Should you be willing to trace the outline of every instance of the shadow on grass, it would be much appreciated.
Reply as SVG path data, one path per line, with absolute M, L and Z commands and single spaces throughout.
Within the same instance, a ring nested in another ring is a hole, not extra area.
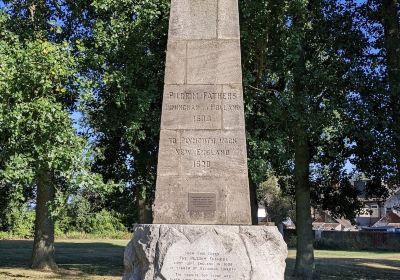
M 124 246 L 107 243 L 107 241 L 99 242 L 62 241 L 56 243 L 56 261 L 59 267 L 58 275 L 87 275 L 110 276 L 122 276 L 123 270 L 123 260 Z M 31 254 L 32 252 L 33 241 L 29 240 L 0 240 L 0 268 L 21 268 L 25 269 L 29 268 Z
M 333 279 L 348 280 L 352 279 L 377 280 L 400 280 L 400 260 L 389 260 L 365 258 L 326 258 L 320 257 L 315 260 L 317 275 L 316 279 Z M 292 258 L 287 259 L 287 267 L 285 275 L 285 280 L 291 280 L 296 278 L 292 277 L 295 265 L 295 260 Z
M 0 272 L 0 277 L 5 276 L 3 277 L 8 277 L 14 279 L 21 279 L 26 278 L 24 279 L 29 279 L 29 276 L 27 276 L 20 274 L 15 274 L 7 272 Z M 0 279 L 2 279 L 1 277 Z
M 60 268 L 57 279 L 70 279 L 70 277 L 78 276 L 82 279 L 86 279 L 85 276 L 111 276 L 118 277 L 122 276 L 123 270 L 123 255 L 125 242 L 118 242 L 119 246 L 106 241 L 61 241 L 56 243 L 56 260 Z M 333 256 L 330 250 L 331 257 L 321 256 L 316 258 L 316 264 L 317 274 L 320 279 L 333 279 L 348 280 L 352 279 L 377 280 L 400 280 L 400 256 L 397 260 L 397 254 L 387 259 L 380 252 L 373 253 L 376 257 L 372 256 L 366 257 L 368 253 L 358 252 L 356 256 L 350 258 L 351 252 L 344 252 L 343 258 L 339 252 Z M 0 269 L 7 268 L 28 269 L 29 265 L 32 247 L 33 242 L 28 240 L 6 241 L 0 240 Z M 287 260 L 286 280 L 291 280 L 295 263 L 293 256 Z M 0 273 L 0 279 L 4 276 L 8 276 L 12 279 L 30 279 L 30 277 L 9 273 L 6 271 Z M 45 279 L 51 279 L 51 277 Z

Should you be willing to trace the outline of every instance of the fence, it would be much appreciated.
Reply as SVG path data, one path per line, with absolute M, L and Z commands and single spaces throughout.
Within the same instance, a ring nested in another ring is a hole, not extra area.
M 383 250 L 400 252 L 400 233 L 382 232 L 350 231 L 352 232 L 338 231 L 324 231 L 320 233 L 320 237 L 316 238 L 314 244 L 316 249 L 332 249 L 355 250 Z M 285 241 L 288 243 L 289 247 L 295 246 L 295 238 L 296 234 L 295 230 L 285 230 Z

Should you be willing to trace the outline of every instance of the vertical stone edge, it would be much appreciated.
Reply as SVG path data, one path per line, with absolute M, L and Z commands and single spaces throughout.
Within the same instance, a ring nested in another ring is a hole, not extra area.
M 239 13 L 238 0 L 218 0 L 218 15 L 217 30 L 218 28 L 217 35 L 218 39 L 240 39 L 240 34 Z
M 185 84 L 187 73 L 186 69 L 187 59 L 187 41 L 169 41 L 167 47 L 164 84 L 167 85 L 177 85 L 181 84 L 181 85 Z

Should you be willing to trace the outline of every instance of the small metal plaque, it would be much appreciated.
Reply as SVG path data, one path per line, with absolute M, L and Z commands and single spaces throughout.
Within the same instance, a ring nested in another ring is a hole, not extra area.
M 189 193 L 189 212 L 212 212 L 216 211 L 216 193 Z

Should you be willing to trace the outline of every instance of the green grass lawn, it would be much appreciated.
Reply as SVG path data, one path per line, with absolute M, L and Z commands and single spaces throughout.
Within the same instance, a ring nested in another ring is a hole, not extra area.
M 32 271 L 28 267 L 32 244 L 31 240 L 0 240 L 0 279 L 11 280 L 18 279 L 37 280 L 41 279 L 92 280 L 112 280 L 120 279 L 123 271 L 123 251 L 129 240 L 59 240 L 56 244 L 56 260 L 59 265 L 60 269 L 57 273 Z M 316 265 L 320 279 L 336 279 L 345 280 L 349 279 L 366 280 L 400 280 L 400 253 L 374 252 L 330 251 L 317 250 L 316 255 Z M 289 254 L 286 280 L 292 280 L 291 276 L 294 266 L 295 251 L 290 249 Z
M 363 280 L 400 280 L 400 253 L 380 252 L 371 252 L 363 251 L 359 252 L 353 251 L 336 251 L 316 250 L 315 254 L 316 258 L 316 265 L 317 273 L 320 279 L 333 279 L 348 280 L 352 279 Z M 289 257 L 287 261 L 286 280 L 293 279 L 291 275 L 293 271 L 295 263 L 295 250 L 289 250 Z
M 123 268 L 123 255 L 124 249 L 129 240 L 58 240 L 56 243 L 56 260 L 60 268 L 58 273 L 44 272 L 38 272 L 30 270 L 28 266 L 31 253 L 32 244 L 32 240 L 0 240 L 0 280 L 4 279 L 8 280 L 15 279 L 31 279 L 35 280 L 44 279 L 67 279 L 65 280 L 79 279 L 108 280 L 121 279 Z

